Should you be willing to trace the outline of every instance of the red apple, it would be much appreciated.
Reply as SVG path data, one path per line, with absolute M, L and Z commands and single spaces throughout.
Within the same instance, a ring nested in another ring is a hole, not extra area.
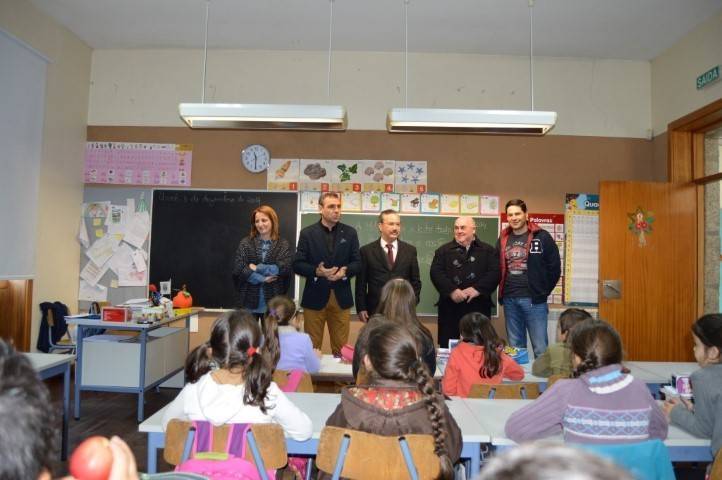
M 93 436 L 86 439 L 76 448 L 71 457 L 69 467 L 71 475 L 79 480 L 107 480 L 110 474 L 113 460 L 112 452 L 109 446 L 109 440 L 101 436 Z

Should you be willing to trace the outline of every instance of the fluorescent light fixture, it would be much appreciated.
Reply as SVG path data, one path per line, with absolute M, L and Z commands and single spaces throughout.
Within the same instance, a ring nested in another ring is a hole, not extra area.
M 272 104 L 226 104 L 204 103 L 179 103 L 179 114 L 188 126 L 192 128 L 213 129 L 248 129 L 345 131 L 347 126 L 346 107 L 335 105 L 294 105 Z
M 387 115 L 387 130 L 392 133 L 397 132 L 442 133 L 464 133 L 514 135 L 544 135 L 556 124 L 557 112 L 537 111 L 448 109 L 424 108 L 392 108 Z

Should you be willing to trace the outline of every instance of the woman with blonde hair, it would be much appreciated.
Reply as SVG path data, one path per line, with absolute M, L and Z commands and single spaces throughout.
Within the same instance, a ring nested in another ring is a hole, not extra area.
M 376 313 L 363 328 L 360 332 L 355 346 L 352 367 L 354 378 L 356 378 L 364 356 L 367 352 L 368 336 L 373 327 L 382 322 L 392 322 L 404 326 L 412 335 L 418 344 L 420 355 L 430 374 L 433 378 L 436 370 L 436 352 L 431 332 L 420 322 L 416 314 L 416 296 L 412 285 L 405 279 L 397 278 L 388 281 L 384 286 L 381 292 L 379 305 Z
M 268 301 L 275 296 L 285 294 L 288 289 L 291 272 L 292 255 L 288 241 L 279 235 L 279 219 L 274 209 L 266 205 L 262 205 L 253 210 L 250 219 L 251 228 L 249 235 L 243 238 L 240 242 L 236 252 L 233 273 L 233 277 L 238 293 L 237 307 L 242 308 L 247 308 L 260 318 L 266 313 Z

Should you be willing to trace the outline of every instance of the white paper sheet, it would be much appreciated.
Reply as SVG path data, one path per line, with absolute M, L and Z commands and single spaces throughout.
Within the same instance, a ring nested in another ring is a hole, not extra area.
M 120 267 L 124 265 L 129 266 L 133 264 L 133 259 L 132 257 L 133 251 L 131 247 L 124 243 L 122 243 L 115 252 L 108 262 L 110 269 L 118 276 Z
M 126 205 L 111 205 L 105 223 L 108 235 L 124 235 L 129 216 Z
M 102 302 L 107 301 L 108 292 L 107 288 L 103 286 L 98 284 L 92 285 L 80 278 L 79 294 L 78 299 L 82 301 L 87 301 Z
M 135 250 L 132 254 L 132 258 L 137 271 L 140 272 L 144 272 L 146 269 L 146 256 L 144 250 Z
M 91 247 L 86 250 L 85 254 L 95 265 L 99 267 L 104 265 L 113 255 L 118 248 L 119 242 L 117 238 L 111 235 L 106 235 L 96 240 Z
M 78 235 L 77 233 L 77 238 L 82 247 L 86 249 L 90 246 L 89 238 L 86 225 L 85 224 L 85 219 L 81 216 L 79 224 Z
M 87 263 L 80 273 L 80 277 L 92 286 L 95 286 L 100 280 L 108 269 L 107 263 L 100 267 L 96 266 L 92 261 Z
M 129 244 L 137 248 L 142 248 L 143 244 L 148 236 L 150 229 L 150 218 L 148 212 L 139 212 L 134 215 L 129 216 L 130 220 L 126 226 L 126 231 L 123 240 Z
M 135 264 L 131 263 L 130 265 L 120 265 L 118 273 L 118 287 L 139 286 L 147 286 L 147 270 L 140 272 L 136 269 Z

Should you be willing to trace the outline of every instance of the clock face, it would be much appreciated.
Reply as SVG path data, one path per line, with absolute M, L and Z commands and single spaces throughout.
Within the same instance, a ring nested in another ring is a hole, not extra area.
M 269 166 L 270 162 L 270 153 L 268 149 L 262 145 L 258 144 L 252 144 L 241 151 L 241 162 L 244 167 L 251 172 L 256 173 L 266 170 Z

